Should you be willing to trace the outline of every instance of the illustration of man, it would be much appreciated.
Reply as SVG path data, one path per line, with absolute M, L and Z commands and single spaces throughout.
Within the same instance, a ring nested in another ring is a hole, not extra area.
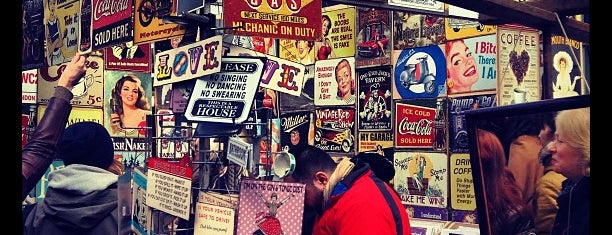
M 386 111 L 387 107 L 385 99 L 379 94 L 379 90 L 380 84 L 376 83 L 370 86 L 370 95 L 364 106 L 365 106 L 363 111 L 366 115 L 366 120 L 371 121 L 375 121 L 383 117 L 384 113 Z

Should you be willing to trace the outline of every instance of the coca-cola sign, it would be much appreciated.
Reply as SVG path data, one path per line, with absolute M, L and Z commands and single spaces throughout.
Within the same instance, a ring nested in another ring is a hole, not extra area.
M 400 103 L 396 103 L 396 131 L 395 146 L 398 148 L 432 148 L 434 137 L 434 124 L 436 111 L 435 108 Z
M 98 20 L 103 17 L 106 16 L 110 16 L 128 9 L 129 5 L 131 2 L 127 0 L 101 0 L 103 1 L 98 1 L 96 5 L 95 6 L 94 16 L 94 20 Z

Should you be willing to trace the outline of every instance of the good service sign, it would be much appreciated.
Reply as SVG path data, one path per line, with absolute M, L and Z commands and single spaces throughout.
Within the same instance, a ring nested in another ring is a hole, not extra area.
M 221 64 L 221 72 L 208 76 L 197 79 L 184 116 L 191 121 L 204 121 L 226 123 L 242 123 L 247 119 L 253 99 L 259 85 L 264 68 L 264 62 L 265 58 L 258 57 L 242 58 L 237 58 L 223 57 Z

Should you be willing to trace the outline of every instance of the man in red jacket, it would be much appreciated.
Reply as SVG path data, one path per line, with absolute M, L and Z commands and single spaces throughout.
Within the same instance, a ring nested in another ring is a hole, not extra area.
M 331 159 L 329 154 L 314 146 L 307 146 L 296 156 L 296 167 L 293 173 L 284 180 L 288 182 L 297 182 L 306 184 L 305 191 L 305 204 L 302 234 L 329 234 L 338 235 L 351 234 L 410 235 L 411 231 L 408 216 L 400 199 L 390 186 L 374 174 L 367 162 L 360 157 L 345 158 L 337 164 Z

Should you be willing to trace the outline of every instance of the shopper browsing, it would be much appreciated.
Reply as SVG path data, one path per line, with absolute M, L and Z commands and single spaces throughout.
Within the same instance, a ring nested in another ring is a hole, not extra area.
M 314 146 L 305 146 L 302 152 L 296 156 L 296 167 L 292 175 L 285 178 L 285 182 L 297 182 L 306 184 L 305 189 L 305 206 L 304 213 L 305 219 L 302 234 L 310 234 L 308 230 L 312 229 L 312 234 L 400 234 L 407 235 L 411 234 L 409 219 L 400 199 L 390 186 L 375 175 L 368 164 L 358 158 L 344 158 L 337 166 L 328 153 Z M 314 217 L 316 218 L 314 222 L 306 222 Z
M 64 129 L 68 121 L 68 117 L 72 108 L 70 101 L 73 97 L 71 91 L 78 80 L 84 76 L 86 70 L 85 65 L 87 57 L 77 54 L 67 63 L 66 67 L 58 80 L 54 95 L 50 99 L 44 114 L 31 135 L 29 140 L 22 150 L 22 200 L 24 200 L 28 194 L 36 185 L 54 159 L 57 149 L 57 144 L 64 133 Z
M 117 185 L 118 175 L 123 173 L 123 166 L 120 160 L 114 158 L 113 142 L 107 130 L 101 125 L 95 122 L 79 122 L 68 126 L 58 146 L 58 157 L 63 160 L 65 167 L 49 173 L 49 179 L 48 188 L 44 199 L 31 210 L 24 223 L 24 235 L 53 234 L 94 234 L 107 235 L 118 234 L 118 198 Z

